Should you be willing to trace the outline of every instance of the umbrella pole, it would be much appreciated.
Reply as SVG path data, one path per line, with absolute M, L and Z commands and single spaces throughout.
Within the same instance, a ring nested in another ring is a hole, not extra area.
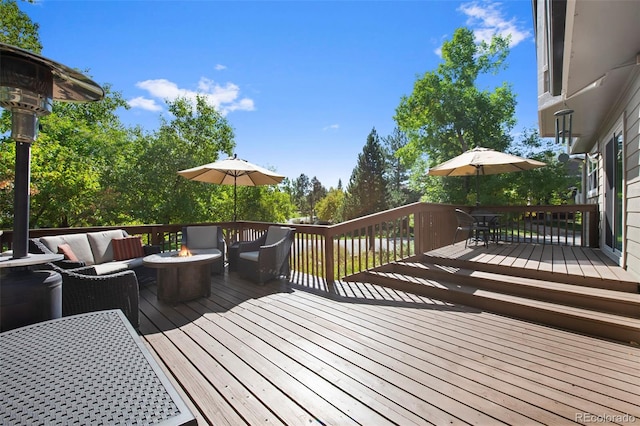
M 237 178 L 235 175 L 234 177 L 234 222 L 238 221 L 237 220 L 237 194 L 236 190 L 237 186 L 236 180 Z
M 480 167 L 476 167 L 476 206 L 477 208 L 480 204 L 479 199 L 479 175 Z

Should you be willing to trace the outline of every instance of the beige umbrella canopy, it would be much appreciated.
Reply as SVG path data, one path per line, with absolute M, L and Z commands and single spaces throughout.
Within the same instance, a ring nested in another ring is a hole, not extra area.
M 478 200 L 479 192 L 479 186 L 478 175 L 485 175 L 506 173 L 529 170 L 545 166 L 546 164 L 536 160 L 528 159 L 482 147 L 476 147 L 441 164 L 430 169 L 427 174 L 437 176 L 459 176 L 476 175 L 476 200 Z
M 224 185 L 234 185 L 234 221 L 236 221 L 237 201 L 236 186 L 253 186 L 279 184 L 285 177 L 271 171 L 238 158 L 236 154 L 234 157 L 188 169 L 179 171 L 178 174 L 190 180 L 205 182 Z

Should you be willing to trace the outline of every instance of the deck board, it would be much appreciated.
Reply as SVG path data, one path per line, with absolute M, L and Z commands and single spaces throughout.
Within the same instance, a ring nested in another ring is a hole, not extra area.
M 552 251 L 553 265 L 552 272 L 562 274 L 568 274 L 567 264 L 562 246 L 552 246 Z
M 573 251 L 573 247 L 569 246 L 562 246 L 563 255 L 565 260 L 565 264 L 567 269 L 567 273 L 573 275 L 584 276 L 583 271 Z
M 577 414 L 584 412 L 599 415 L 632 415 L 640 419 L 640 348 L 595 338 L 371 284 L 340 281 L 329 285 L 320 278 L 293 272 L 291 282 L 277 281 L 260 286 L 244 281 L 234 273 L 212 276 L 211 296 L 173 306 L 157 301 L 155 285 L 146 286 L 141 292 L 141 335 L 195 413 L 199 424 L 232 425 L 277 424 L 417 424 L 575 424 Z M 582 250 L 552 249 L 547 253 L 530 245 L 491 244 L 489 248 L 466 248 L 458 243 L 447 251 L 453 256 L 480 259 L 500 265 L 526 265 L 538 268 L 550 259 L 549 267 L 562 273 L 597 274 L 601 265 Z M 564 259 L 565 273 L 558 261 Z
M 418 342 L 428 340 L 429 346 L 438 345 L 441 350 L 448 350 L 458 355 L 465 353 L 467 360 L 474 359 L 482 364 L 486 364 L 492 367 L 494 372 L 499 368 L 518 375 L 522 378 L 530 378 L 539 382 L 551 383 L 558 391 L 584 397 L 590 404 L 595 402 L 597 396 L 591 395 L 590 387 L 600 379 L 596 372 L 579 378 L 573 377 L 573 384 L 567 387 L 566 382 L 570 375 L 565 373 L 566 367 L 558 368 L 557 361 L 554 366 L 550 367 L 533 356 L 527 356 L 517 345 L 507 349 L 500 339 L 479 339 L 474 335 L 484 328 L 476 327 L 473 320 L 465 322 L 463 326 L 454 327 L 450 333 L 443 333 L 440 329 L 429 328 L 430 332 L 426 337 L 423 332 L 408 332 L 406 327 L 391 328 L 390 322 L 385 319 L 371 322 L 369 333 L 375 333 L 377 340 L 387 339 L 389 346 L 394 348 L 407 342 L 411 341 L 414 347 Z M 629 398 L 628 390 L 623 391 L 612 387 L 618 382 L 613 381 L 609 384 L 609 394 L 624 399 Z M 415 321 L 414 325 L 429 323 L 430 314 Z M 351 308 L 341 311 L 342 315 L 351 317 L 356 315 Z M 622 408 L 629 408 L 624 404 L 617 404 Z M 377 310 L 375 306 L 366 308 Z M 399 338 L 408 336 L 407 340 Z M 406 318 L 401 322 L 406 324 Z M 609 403 L 616 403 L 612 399 Z M 336 313 L 330 312 L 335 317 Z M 462 342 L 464 347 L 459 347 Z M 365 316 L 369 315 L 368 311 Z

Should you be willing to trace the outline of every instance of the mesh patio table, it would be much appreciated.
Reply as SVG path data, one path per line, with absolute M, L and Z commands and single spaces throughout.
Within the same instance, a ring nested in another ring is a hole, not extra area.
M 0 333 L 0 424 L 23 425 L 101 424 L 110 425 L 195 425 L 196 421 L 182 399 L 120 310 L 108 310 L 59 318 Z

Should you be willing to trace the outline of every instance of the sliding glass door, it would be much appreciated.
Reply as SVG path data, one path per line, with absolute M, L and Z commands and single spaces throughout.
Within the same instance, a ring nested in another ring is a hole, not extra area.
M 623 186 L 624 168 L 623 145 L 623 137 L 622 130 L 617 130 L 605 146 L 605 219 L 604 238 L 605 248 L 619 258 L 622 252 L 623 246 Z

